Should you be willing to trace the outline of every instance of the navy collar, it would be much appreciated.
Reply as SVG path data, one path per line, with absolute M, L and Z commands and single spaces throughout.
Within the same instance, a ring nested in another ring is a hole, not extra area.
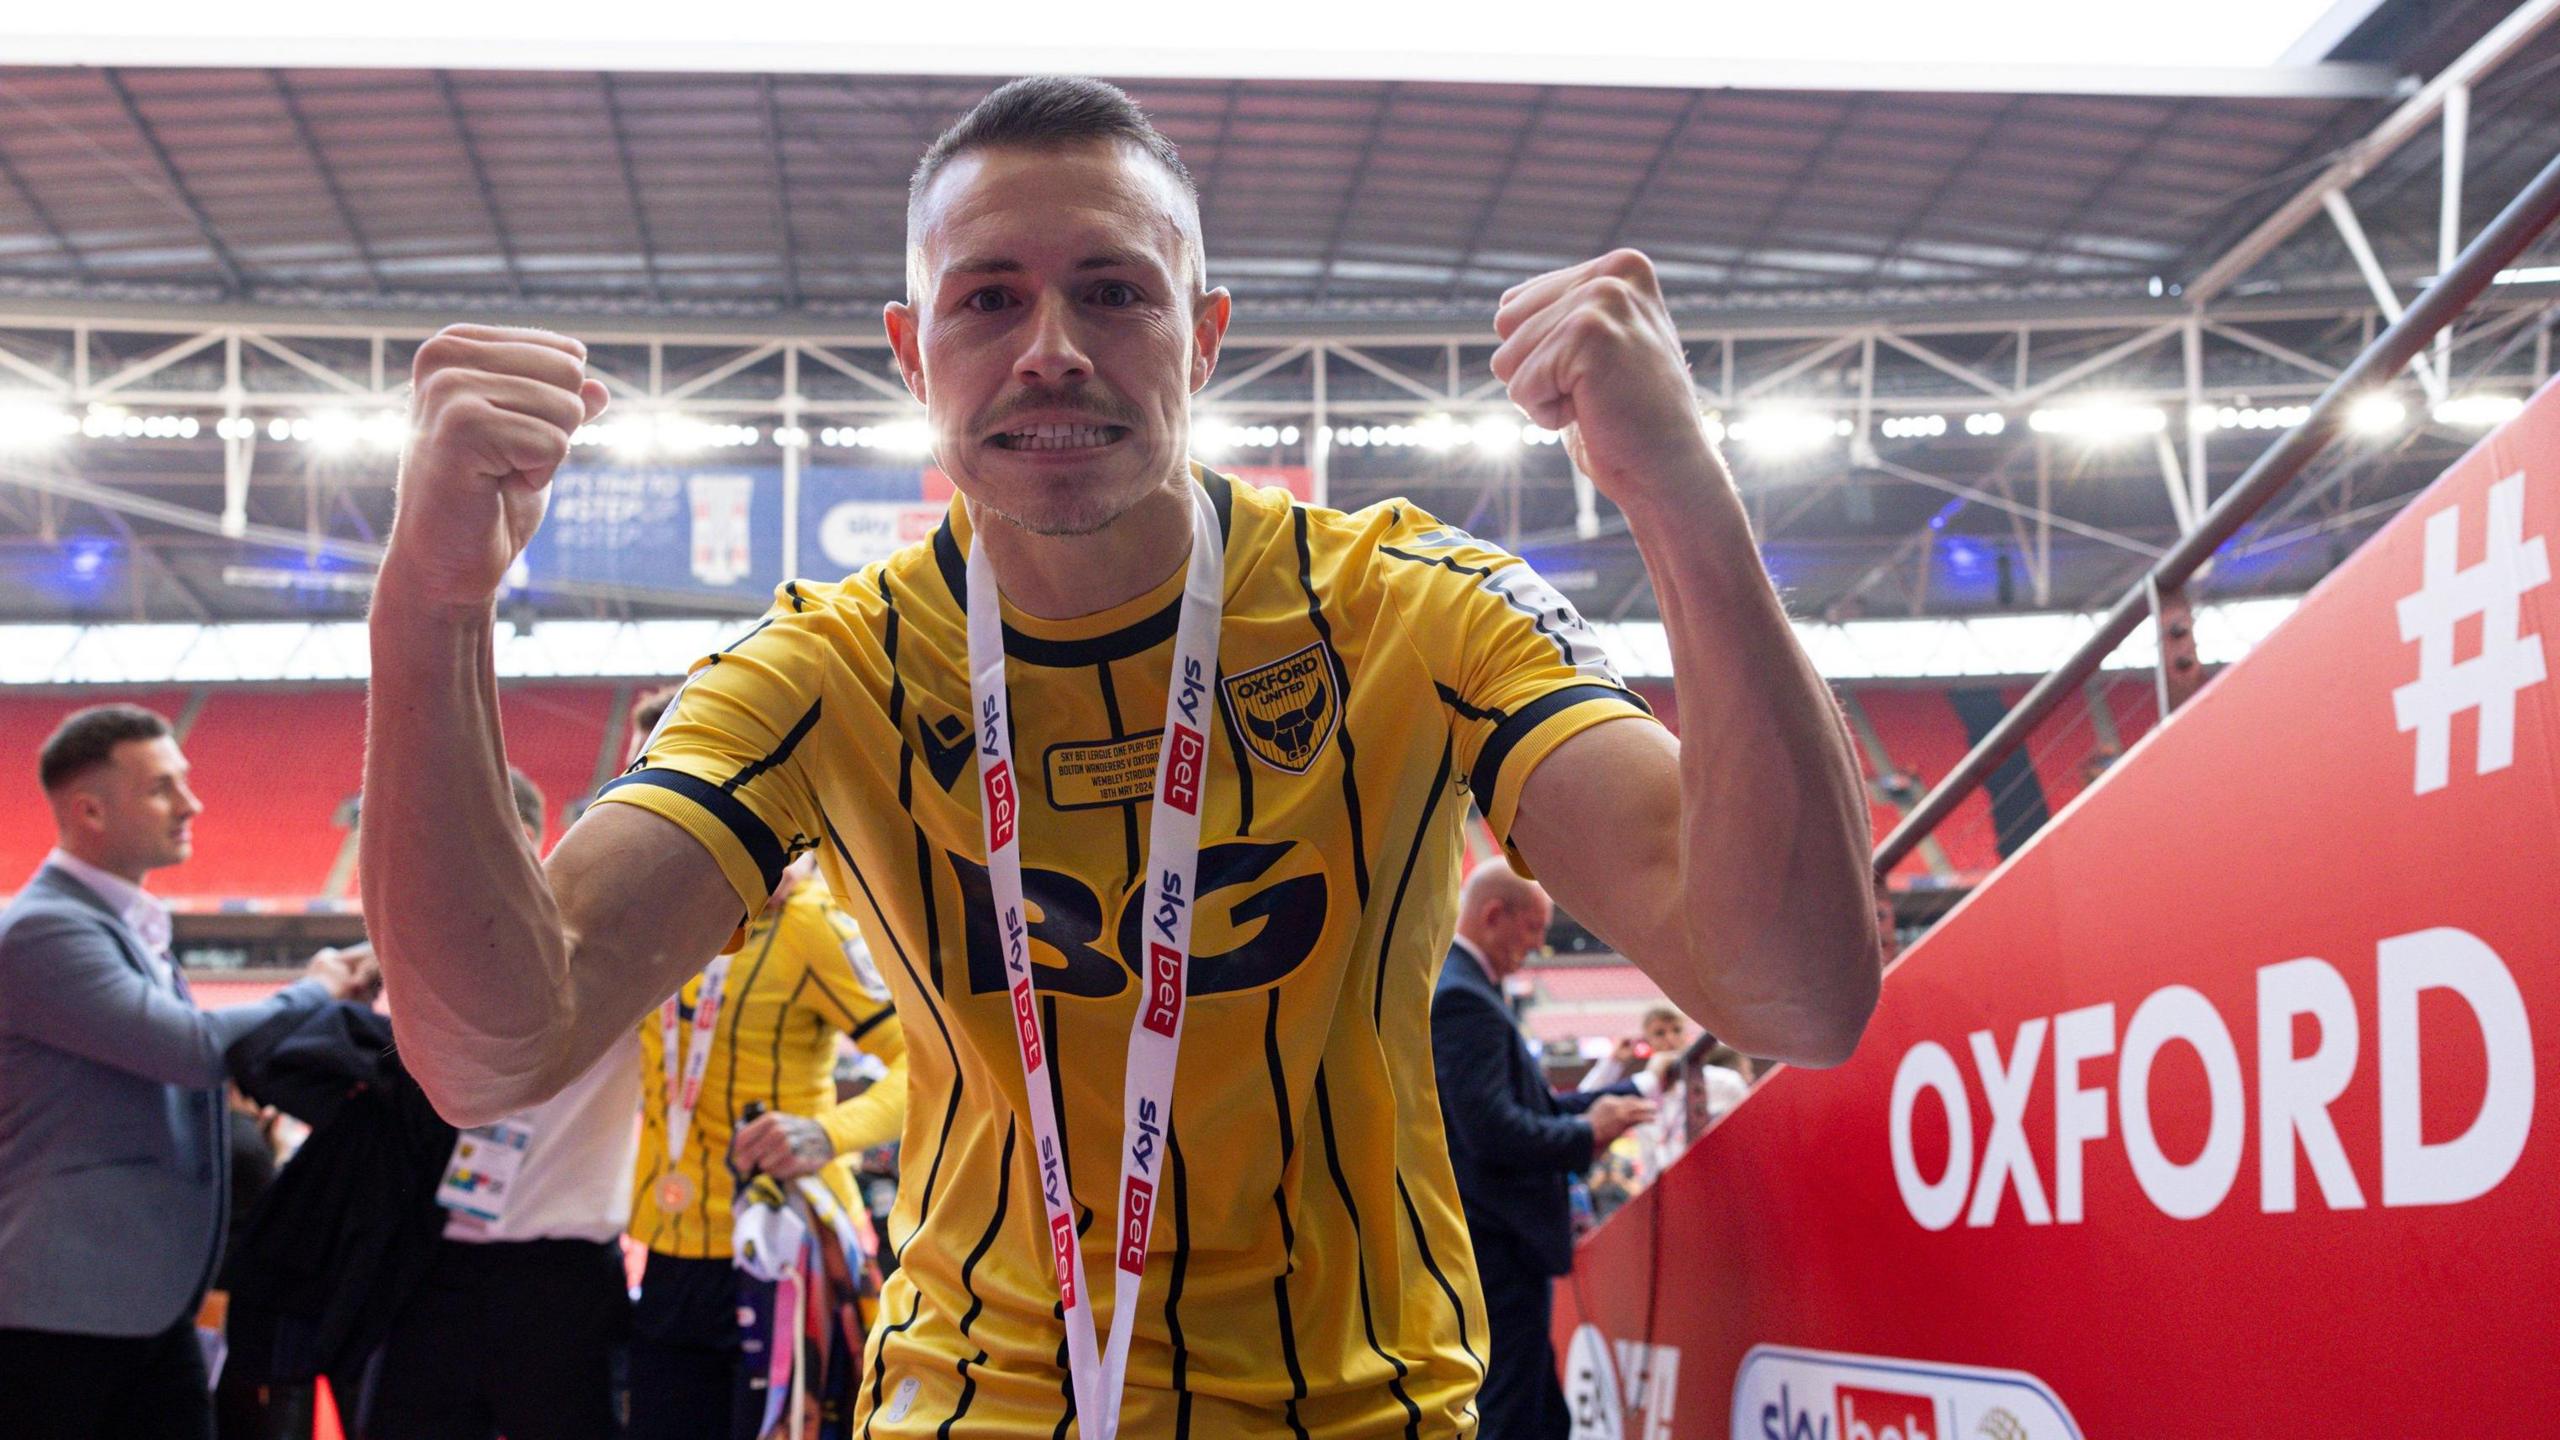
M 1061 640 L 1027 634 L 1007 624 L 1004 628 L 1005 649 L 1008 657 L 1051 668 L 1071 668 L 1112 662 L 1144 653 L 1172 639 L 1178 626 L 1182 596 L 1178 595 L 1154 613 L 1114 631 L 1088 638 Z M 966 562 L 947 514 L 931 539 L 936 566 L 955 606 L 966 615 Z M 1217 516 L 1222 543 L 1232 541 L 1233 481 L 1194 463 L 1193 476 L 1207 489 Z

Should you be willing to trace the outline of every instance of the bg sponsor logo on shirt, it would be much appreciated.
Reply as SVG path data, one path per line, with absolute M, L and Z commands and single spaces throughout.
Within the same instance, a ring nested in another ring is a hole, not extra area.
M 1145 888 L 1133 886 L 1107 900 L 1078 875 L 1026 864 L 1022 872 L 1029 941 L 1040 950 L 1038 962 L 1017 969 L 1010 933 L 983 919 L 994 911 L 990 878 L 984 864 L 968 855 L 944 852 L 965 907 L 969 994 L 994 995 L 1011 990 L 1027 968 L 1039 993 L 1079 999 L 1109 999 L 1148 983 L 1147 946 L 1171 933 L 1168 907 L 1191 903 L 1193 915 L 1184 991 L 1188 998 L 1244 992 L 1279 983 L 1308 960 L 1324 931 L 1332 894 L 1320 852 L 1306 842 L 1238 839 L 1207 844 L 1200 853 L 1195 892 L 1189 897 L 1164 885 L 1164 872 L 1147 873 Z
M 2019 1372 L 1828 1352 L 1803 1351 L 1763 1345 L 1748 1352 L 1736 1377 L 1731 1418 L 1731 1440 L 2080 1440 L 2080 1428 L 2052 1390 L 2034 1376 Z

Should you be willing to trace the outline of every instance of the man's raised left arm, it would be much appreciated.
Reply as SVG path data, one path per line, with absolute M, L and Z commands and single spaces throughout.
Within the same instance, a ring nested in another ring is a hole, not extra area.
M 1730 472 L 1704 433 L 1678 338 L 1648 259 L 1624 250 L 1515 286 L 1500 302 L 1494 370 L 1532 422 L 1564 432 L 1572 459 L 1625 514 L 1654 588 L 1671 652 L 1681 736 L 1647 724 L 1601 723 L 1558 744 L 1525 780 L 1510 838 L 1562 907 L 1645 970 L 1674 1002 L 1744 1053 L 1820 1067 L 1848 1059 L 1876 1003 L 1880 984 L 1865 799 L 1834 699 L 1798 643 L 1760 558 Z

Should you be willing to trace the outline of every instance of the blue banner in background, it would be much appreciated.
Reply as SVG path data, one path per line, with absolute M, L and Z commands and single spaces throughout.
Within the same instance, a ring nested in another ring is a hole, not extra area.
M 525 553 L 518 582 L 535 587 L 570 582 L 624 586 L 661 593 L 719 595 L 762 603 L 786 577 L 783 550 L 783 481 L 779 465 L 586 468 L 564 471 L 554 478 L 547 515 Z M 808 466 L 802 469 L 796 569 L 800 577 L 832 581 L 933 532 L 947 502 L 926 500 L 923 469 Z

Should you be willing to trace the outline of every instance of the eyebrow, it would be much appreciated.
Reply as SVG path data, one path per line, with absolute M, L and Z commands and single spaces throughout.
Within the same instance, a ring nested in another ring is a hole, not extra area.
M 1155 259 L 1140 252 L 1114 250 L 1095 253 L 1079 260 L 1074 268 L 1079 272 L 1113 269 L 1146 269 L 1156 267 Z M 1024 274 L 1030 268 L 1019 260 L 997 256 L 971 256 L 954 263 L 946 274 Z

